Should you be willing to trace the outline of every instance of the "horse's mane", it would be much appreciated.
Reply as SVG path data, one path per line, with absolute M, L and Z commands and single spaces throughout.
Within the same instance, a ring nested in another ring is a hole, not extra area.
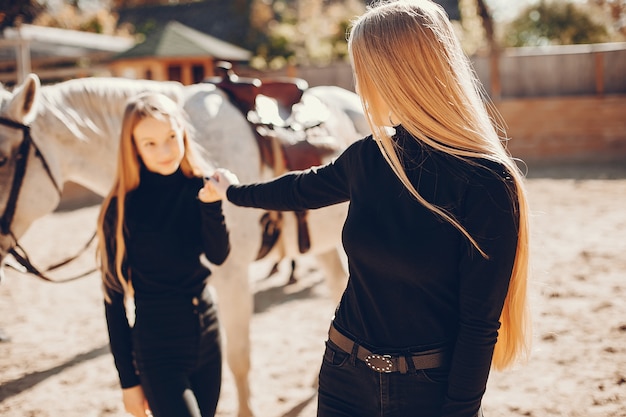
M 69 80 L 42 88 L 41 103 L 45 111 L 51 112 L 59 121 L 77 137 L 82 140 L 92 139 L 96 137 L 110 140 L 119 136 L 122 117 L 126 101 L 129 97 L 145 91 L 151 91 L 164 93 L 178 102 L 182 101 L 183 85 L 177 82 L 167 82 L 106 77 L 96 77 Z

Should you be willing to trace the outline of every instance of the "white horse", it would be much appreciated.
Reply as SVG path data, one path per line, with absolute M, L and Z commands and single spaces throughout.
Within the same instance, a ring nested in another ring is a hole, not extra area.
M 31 73 L 22 84 L 10 91 L 0 87 L 0 213 L 4 213 L 0 238 L 0 271 L 7 255 L 34 220 L 52 212 L 58 205 L 63 184 L 71 180 L 103 196 L 109 191 L 114 173 L 118 140 L 124 103 L 128 97 L 147 90 L 163 92 L 181 102 L 189 115 L 195 138 L 206 149 L 214 165 L 229 168 L 237 174 L 242 182 L 251 182 L 269 178 L 273 175 L 272 171 L 263 167 L 254 135 L 246 119 L 229 101 L 223 91 L 208 83 L 185 86 L 178 83 L 112 78 L 95 78 L 71 80 L 48 86 L 41 86 L 38 77 Z M 226 336 L 226 357 L 233 374 L 238 394 L 239 416 L 253 416 L 248 377 L 250 366 L 249 326 L 253 309 L 253 300 L 248 278 L 249 268 L 260 246 L 260 211 L 225 204 L 224 211 L 231 234 L 232 251 L 227 261 L 220 267 L 215 267 L 211 282 L 217 290 L 221 318 Z M 312 253 L 316 254 L 332 293 L 337 301 L 344 287 L 346 276 L 341 258 L 340 232 L 347 210 L 347 204 L 333 206 L 308 213 Z M 330 116 L 326 124 L 332 135 L 343 140 L 342 149 L 356 139 L 368 133 L 360 101 L 354 93 L 337 87 L 323 86 L 308 89 L 304 95 L 316 97 L 330 108 Z M 284 214 L 281 255 L 292 258 L 299 257 L 294 216 Z M 22 147 L 27 154 L 21 158 L 17 154 L 28 137 L 32 138 L 30 148 Z M 21 160 L 28 162 L 18 181 L 14 181 Z M 16 186 L 19 192 L 11 193 Z

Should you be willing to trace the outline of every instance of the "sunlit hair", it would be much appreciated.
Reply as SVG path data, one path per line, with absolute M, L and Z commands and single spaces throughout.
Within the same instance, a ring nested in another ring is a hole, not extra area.
M 190 136 L 190 128 L 186 115 L 180 106 L 166 95 L 158 93 L 143 93 L 128 100 L 123 115 L 115 179 L 111 190 L 104 200 L 99 214 L 97 231 L 99 240 L 98 254 L 102 275 L 105 297 L 109 301 L 110 291 L 122 292 L 127 295 L 132 295 L 132 288 L 131 277 L 124 275 L 123 264 L 125 260 L 126 248 L 124 236 L 125 226 L 125 199 L 127 194 L 139 186 L 141 162 L 133 135 L 134 129 L 141 120 L 151 117 L 161 120 L 169 121 L 174 127 L 183 129 L 184 154 L 180 167 L 184 175 L 188 177 L 201 177 L 205 171 L 203 160 L 199 156 L 200 151 Z M 104 232 L 105 215 L 111 204 L 115 204 L 114 212 L 116 213 L 114 236 L 106 236 Z M 107 253 L 107 240 L 112 243 L 116 253 Z M 114 271 L 109 269 L 114 266 Z
M 449 212 L 426 201 L 411 184 L 403 167 L 389 129 L 390 124 L 400 124 L 416 138 L 431 147 L 472 163 L 468 158 L 482 158 L 500 163 L 507 169 L 514 181 L 515 189 L 511 196 L 518 201 L 519 227 L 516 255 L 508 292 L 500 319 L 501 323 L 493 359 L 494 369 L 503 369 L 513 364 L 516 358 L 528 353 L 527 280 L 529 269 L 529 240 L 528 207 L 523 175 L 503 144 L 498 132 L 503 131 L 491 117 L 500 117 L 489 101 L 466 56 L 442 7 L 428 0 L 380 1 L 355 21 L 349 36 L 349 50 L 357 88 L 373 135 L 388 163 L 404 185 L 419 202 L 458 228 L 482 255 L 488 258 L 476 241 Z

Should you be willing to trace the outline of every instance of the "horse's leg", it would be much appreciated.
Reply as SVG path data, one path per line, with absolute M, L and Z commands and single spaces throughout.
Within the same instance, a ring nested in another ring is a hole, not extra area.
M 288 280 L 287 285 L 289 285 L 293 284 L 297 282 L 297 279 L 295 275 L 296 263 L 295 259 L 291 259 L 290 264 L 290 274 Z
M 3 342 L 9 342 L 11 341 L 11 337 L 1 328 L 0 329 L 0 343 Z
M 323 273 L 333 302 L 337 305 L 345 288 L 347 281 L 347 274 L 338 249 L 332 249 L 332 250 L 316 254 L 316 258 Z M 317 389 L 319 384 L 318 374 L 316 375 L 311 384 L 311 387 Z M 328 324 L 330 325 L 331 318 L 334 310 L 329 312 Z
M 268 274 L 267 273 L 266 279 L 270 278 L 272 276 L 278 272 L 279 272 L 279 265 L 280 261 L 278 261 L 273 264 L 272 268 Z
M 252 409 L 249 376 L 251 364 L 250 359 L 251 355 L 250 346 L 250 324 L 253 308 L 253 299 L 248 279 L 248 273 L 247 268 L 234 267 L 220 270 L 220 277 L 214 284 L 218 294 L 218 303 L 220 315 L 220 319 L 225 336 L 226 360 L 233 376 L 237 391 L 238 407 L 238 417 L 254 417 L 253 407 Z
M 325 278 L 332 300 L 337 304 L 340 300 L 347 282 L 347 274 L 340 253 L 338 249 L 333 249 L 328 251 L 316 254 L 316 258 L 324 274 Z
M 290 271 L 288 279 L 286 285 L 290 285 L 296 283 L 297 279 L 295 275 L 296 262 L 295 259 L 291 259 L 290 262 Z M 280 260 L 275 262 L 272 267 L 266 278 L 267 279 L 279 272 L 279 264 L 281 263 L 282 259 Z
M 266 277 L 266 279 L 269 278 L 278 272 L 279 272 L 279 265 L 287 256 L 285 249 L 285 243 L 282 234 L 276 242 L 274 251 L 276 251 L 278 258 L 274 263 L 271 270 Z M 291 258 L 290 263 L 290 271 L 287 283 L 285 284 L 288 285 L 293 284 L 297 282 L 297 278 L 295 276 L 295 270 L 296 264 L 295 259 Z

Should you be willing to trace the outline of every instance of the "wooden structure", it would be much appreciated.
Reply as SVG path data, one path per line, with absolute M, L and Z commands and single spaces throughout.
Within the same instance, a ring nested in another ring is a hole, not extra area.
M 142 79 L 179 81 L 185 85 L 200 82 L 206 78 L 214 75 L 213 66 L 215 60 L 227 60 L 235 65 L 249 62 L 252 55 L 251 52 L 186 26 L 176 21 L 171 21 L 150 34 L 145 41 L 113 57 L 109 65 L 113 76 L 136 79 Z
M 20 84 L 29 72 L 37 73 L 43 83 L 50 83 L 72 78 L 96 75 L 110 75 L 109 70 L 105 63 L 110 57 L 133 46 L 135 42 L 134 38 L 104 35 L 79 31 L 24 24 L 17 28 L 6 28 L 0 40 L 0 82 L 10 85 Z

